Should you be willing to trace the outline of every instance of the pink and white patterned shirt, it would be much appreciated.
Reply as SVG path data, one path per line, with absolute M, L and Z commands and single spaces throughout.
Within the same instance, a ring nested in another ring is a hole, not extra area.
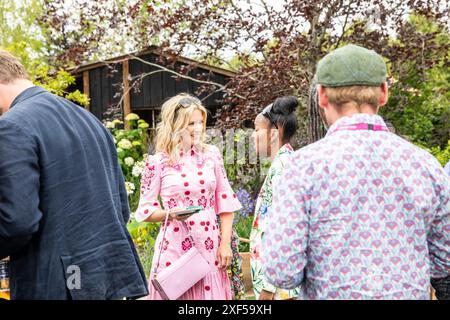
M 430 278 L 443 278 L 450 275 L 450 179 L 435 158 L 425 151 L 390 132 L 378 130 L 341 130 L 351 125 L 364 123 L 386 127 L 380 115 L 357 114 L 341 118 L 331 126 L 325 138 L 295 152 L 280 178 L 283 183 L 274 183 L 274 198 L 267 231 L 263 238 L 262 257 L 266 278 L 276 286 L 288 289 L 302 286 L 300 299 L 429 299 Z

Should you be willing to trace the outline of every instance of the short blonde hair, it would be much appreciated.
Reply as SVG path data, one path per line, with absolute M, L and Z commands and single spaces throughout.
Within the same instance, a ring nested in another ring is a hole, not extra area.
M 29 76 L 23 65 L 19 61 L 19 60 L 9 53 L 5 51 L 0 49 L 0 83 L 4 84 L 8 84 L 18 79 L 23 79 L 30 80 Z
M 378 108 L 382 92 L 381 87 L 371 86 L 348 86 L 344 87 L 325 87 L 325 94 L 327 97 L 330 104 L 340 107 L 348 103 L 355 103 L 358 107 L 363 104 L 371 105 L 374 109 Z
M 185 93 L 181 93 L 171 98 L 162 105 L 161 114 L 161 121 L 158 123 L 156 131 L 156 152 L 165 152 L 169 157 L 171 163 L 177 162 L 179 159 L 181 136 L 182 131 L 188 127 L 191 116 L 195 110 L 199 110 L 203 116 L 203 128 L 201 140 L 202 148 L 206 146 L 205 142 L 207 115 L 207 111 L 206 109 L 197 98 Z M 184 98 L 188 102 L 188 106 L 184 107 L 187 103 L 179 104 Z

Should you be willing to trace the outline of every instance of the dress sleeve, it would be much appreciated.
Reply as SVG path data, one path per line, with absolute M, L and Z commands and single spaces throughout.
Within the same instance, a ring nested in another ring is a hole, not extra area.
M 241 209 L 242 205 L 237 198 L 237 196 L 232 189 L 227 177 L 221 152 L 215 147 L 213 147 L 214 167 L 215 174 L 216 178 L 215 203 L 215 210 L 218 215 L 222 213 L 229 212 L 233 212 Z
M 144 170 L 142 174 L 140 192 L 140 198 L 138 207 L 135 214 L 136 221 L 141 222 L 147 219 L 151 214 L 157 210 L 162 208 L 160 203 L 158 197 L 160 193 L 161 185 L 161 164 L 158 155 L 149 155 L 147 158 Z

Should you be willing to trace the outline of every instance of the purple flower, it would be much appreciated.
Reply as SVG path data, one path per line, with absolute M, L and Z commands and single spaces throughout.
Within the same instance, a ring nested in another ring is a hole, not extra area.
M 242 204 L 242 208 L 239 212 L 239 216 L 245 219 L 246 218 L 251 214 L 254 212 L 255 202 L 255 201 L 251 196 L 249 192 L 244 188 L 239 188 L 236 192 L 237 197 L 241 204 Z

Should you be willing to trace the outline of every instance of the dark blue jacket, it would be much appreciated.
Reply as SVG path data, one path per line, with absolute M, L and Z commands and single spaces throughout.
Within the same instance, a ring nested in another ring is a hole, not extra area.
M 11 299 L 115 299 L 125 297 L 136 297 L 148 294 L 146 279 L 132 240 L 126 228 L 129 217 L 129 206 L 123 178 L 112 136 L 92 114 L 67 100 L 49 93 L 40 87 L 31 87 L 23 92 L 14 100 L 10 110 L 0 118 L 0 259 L 11 255 Z

